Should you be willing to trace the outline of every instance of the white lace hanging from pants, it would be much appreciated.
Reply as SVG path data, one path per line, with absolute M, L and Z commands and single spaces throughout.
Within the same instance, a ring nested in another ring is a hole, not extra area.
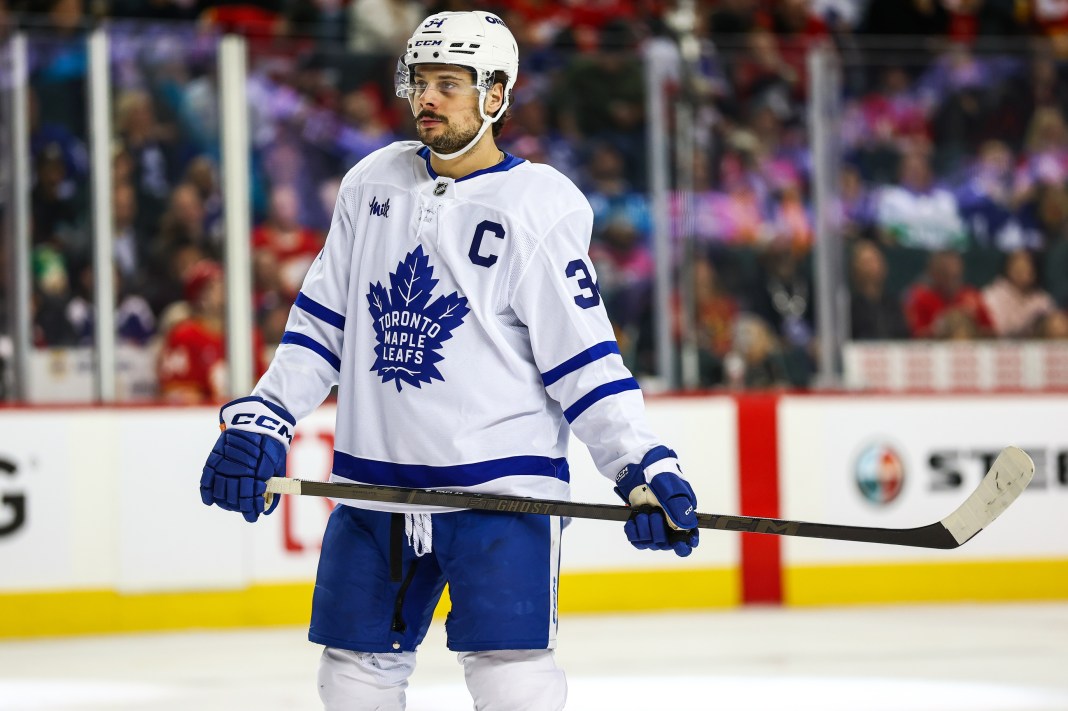
M 432 551 L 432 524 L 431 515 L 426 513 L 416 514 L 405 514 L 405 533 L 409 543 L 418 558 Z

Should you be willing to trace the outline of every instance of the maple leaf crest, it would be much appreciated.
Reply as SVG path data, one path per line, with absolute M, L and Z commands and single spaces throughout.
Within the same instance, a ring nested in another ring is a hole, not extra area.
M 440 352 L 443 342 L 451 338 L 455 328 L 462 324 L 469 310 L 467 298 L 455 292 L 431 300 L 434 287 L 438 284 L 427 256 L 420 245 L 403 259 L 389 275 L 389 289 L 380 282 L 371 284 L 367 298 L 376 336 L 375 360 L 371 368 L 382 378 L 383 383 L 393 382 L 399 393 L 404 382 L 420 389 L 422 384 L 444 379 L 437 366 L 444 358 Z

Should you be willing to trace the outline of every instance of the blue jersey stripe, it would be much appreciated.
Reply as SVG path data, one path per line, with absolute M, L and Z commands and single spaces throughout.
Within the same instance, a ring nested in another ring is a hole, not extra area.
M 462 182 L 483 174 L 498 172 L 505 172 L 525 162 L 525 160 L 504 152 L 504 158 L 498 163 L 493 166 L 473 172 L 456 180 L 456 182 Z
M 541 375 L 545 388 L 571 373 L 586 365 L 609 355 L 620 353 L 618 345 L 615 341 L 607 341 L 597 344 L 571 358 Z
M 504 151 L 504 159 L 491 167 L 479 170 L 455 180 L 455 182 L 460 182 L 487 173 L 507 171 L 527 161 Z M 431 178 L 436 180 L 439 177 L 432 167 L 430 161 L 431 154 L 429 148 L 425 146 L 417 150 L 417 154 L 425 160 L 427 172 Z
M 336 370 L 340 372 L 341 363 L 340 358 L 319 342 L 306 335 L 291 331 L 286 331 L 281 340 L 281 344 L 291 344 L 301 346 L 309 349 L 318 354 L 332 366 Z
M 299 292 L 295 301 L 295 306 L 320 320 L 343 331 L 345 324 L 345 316 L 326 307 L 307 296 L 303 292 Z
M 400 486 L 414 488 L 436 488 L 480 485 L 502 477 L 514 475 L 530 475 L 550 477 L 569 483 L 570 475 L 566 459 L 527 455 L 456 465 L 442 466 L 403 464 L 360 458 L 335 450 L 332 470 L 334 474 L 366 484 L 388 486 Z
M 568 422 L 572 422 L 587 409 L 600 400 L 615 394 L 631 390 L 640 390 L 640 386 L 634 378 L 625 378 L 600 385 L 579 399 L 564 411 L 564 415 Z

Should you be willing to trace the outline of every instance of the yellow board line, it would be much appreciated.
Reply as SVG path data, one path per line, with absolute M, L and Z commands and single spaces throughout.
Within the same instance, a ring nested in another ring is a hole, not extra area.
M 51 591 L 0 594 L 0 638 L 14 638 L 189 629 L 212 629 L 307 624 L 310 614 L 313 583 L 303 581 L 291 583 L 261 584 L 238 590 L 124 594 L 109 590 Z M 721 608 L 738 605 L 739 576 L 736 569 L 676 569 L 566 573 L 561 576 L 559 608 L 561 613 L 610 613 Z M 442 618 L 449 606 L 447 590 L 435 614 Z
M 305 582 L 262 584 L 239 590 L 123 594 L 109 590 L 53 591 L 0 594 L 0 638 L 15 638 L 190 629 L 218 629 L 280 625 L 305 625 L 309 619 L 313 583 Z M 1049 560 L 818 566 L 789 566 L 784 569 L 784 604 L 795 606 L 930 602 L 1068 600 L 1068 560 Z M 736 568 L 568 572 L 561 577 L 559 606 L 561 614 L 612 613 L 715 609 L 740 605 L 740 574 Z M 447 592 L 435 615 L 442 618 L 448 608 Z
M 983 602 L 1061 600 L 1068 599 L 1068 560 L 1018 560 L 942 563 L 875 564 L 828 566 L 790 566 L 783 570 L 784 603 L 793 606 L 934 602 Z

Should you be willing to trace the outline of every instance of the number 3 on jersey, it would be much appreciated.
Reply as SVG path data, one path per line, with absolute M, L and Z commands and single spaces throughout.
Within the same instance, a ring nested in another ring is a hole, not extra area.
M 569 279 L 578 277 L 576 284 L 582 291 L 573 298 L 577 305 L 585 309 L 597 306 L 601 301 L 598 285 L 593 280 L 589 268 L 583 260 L 577 258 L 566 265 L 565 274 Z

